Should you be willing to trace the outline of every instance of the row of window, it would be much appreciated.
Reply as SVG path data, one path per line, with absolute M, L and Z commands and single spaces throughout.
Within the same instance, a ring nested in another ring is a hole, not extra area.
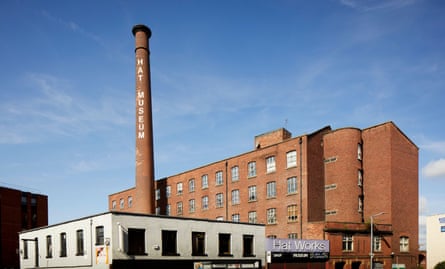
M 130 208 L 133 206 L 133 198 L 132 196 L 128 196 L 127 199 L 127 207 Z M 119 202 L 119 206 L 121 210 L 122 209 L 125 207 L 125 201 L 122 197 Z M 112 209 L 116 209 L 117 208 L 117 204 L 116 200 L 113 200 L 112 203 Z
M 296 222 L 298 219 L 298 208 L 296 204 L 291 205 L 287 206 L 287 222 Z M 266 224 L 277 224 L 277 212 L 276 208 L 269 208 L 266 212 Z M 248 212 L 247 221 L 249 223 L 258 223 L 257 216 L 257 212 L 255 211 Z M 183 209 L 183 202 L 178 202 L 176 206 L 177 214 L 178 216 L 182 215 Z M 239 213 L 231 215 L 231 221 L 236 222 L 241 222 L 241 218 Z M 195 199 L 191 199 L 193 200 L 189 200 L 189 208 L 194 208 Z M 170 215 L 171 212 L 170 205 L 167 205 L 166 215 Z M 224 220 L 224 217 L 217 217 L 217 220 Z M 160 213 L 156 212 L 158 214 Z
M 345 251 L 354 251 L 354 239 L 352 234 L 344 234 L 342 240 L 342 250 Z M 405 236 L 401 236 L 403 237 L 400 237 L 400 252 L 409 252 L 409 237 Z M 378 235 L 373 236 L 374 240 L 373 245 L 373 250 L 374 252 L 378 252 L 382 251 L 382 237 Z
M 128 234 L 128 245 L 127 254 L 132 255 L 147 255 L 145 243 L 145 229 L 138 229 L 130 228 L 127 230 Z M 162 230 L 162 244 L 161 248 L 163 256 L 178 256 L 180 255 L 177 250 L 177 231 L 171 230 Z M 205 232 L 192 232 L 191 234 L 192 256 L 207 256 L 206 249 L 206 236 Z M 218 256 L 231 256 L 231 239 L 232 235 L 227 233 L 218 233 Z M 243 235 L 243 257 L 254 257 L 254 235 Z M 76 256 L 80 256 L 85 255 L 84 234 L 84 230 L 80 229 L 76 231 Z M 63 232 L 59 234 L 60 246 L 60 257 L 67 257 L 67 234 Z M 46 258 L 53 258 L 53 237 L 50 235 L 46 235 Z M 98 226 L 95 228 L 96 234 L 96 238 L 95 245 L 104 245 L 104 226 Z M 28 241 L 24 240 L 24 259 L 29 259 Z
M 84 230 L 80 229 L 76 231 L 76 251 L 75 256 L 81 256 L 85 255 L 85 247 L 84 234 Z M 59 252 L 59 257 L 67 257 L 67 233 L 63 232 L 59 234 L 60 249 Z M 53 237 L 50 235 L 46 235 L 46 258 L 53 258 Z M 104 239 L 103 226 L 97 226 L 96 229 L 96 245 L 104 245 Z M 24 240 L 24 259 L 29 259 L 28 252 L 28 241 Z
M 266 184 L 266 198 L 274 198 L 278 195 L 276 190 L 277 186 L 276 181 L 271 181 Z M 287 179 L 287 194 L 293 194 L 297 193 L 297 177 L 291 177 Z M 257 201 L 257 196 L 256 185 L 248 186 L 248 201 L 250 202 Z M 232 206 L 240 203 L 239 195 L 240 191 L 237 189 L 231 191 L 232 197 Z M 222 193 L 218 193 L 216 199 L 216 207 L 223 207 Z M 203 197 L 202 209 L 208 209 L 208 196 L 204 196 L 207 197 L 205 202 Z M 167 198 L 171 196 L 171 186 L 166 186 L 166 196 Z M 182 193 L 182 183 L 177 183 L 177 193 L 180 194 Z M 156 189 L 156 200 L 160 200 L 160 189 Z M 194 186 L 194 182 L 192 186 L 189 183 L 189 187 Z
M 147 255 L 145 243 L 145 229 L 136 229 L 128 228 L 128 249 L 127 254 L 132 255 Z M 177 231 L 173 230 L 162 230 L 161 237 L 162 235 L 162 246 L 160 246 L 161 250 L 163 256 L 178 256 L 182 255 L 178 251 L 177 244 L 178 240 L 177 235 Z M 205 232 L 195 231 L 191 233 L 191 242 L 192 256 L 207 256 L 206 245 L 206 236 Z M 231 243 L 232 235 L 228 233 L 218 233 L 218 256 L 232 256 Z M 243 257 L 251 257 L 255 256 L 254 251 L 254 235 L 242 235 L 243 245 Z M 185 238 L 181 238 L 182 241 Z
M 297 166 L 297 156 L 296 151 L 291 151 L 286 154 L 287 162 L 287 168 L 289 168 Z M 266 158 L 266 172 L 269 173 L 276 171 L 276 163 L 275 156 L 270 156 Z M 256 167 L 256 161 L 248 162 L 248 178 L 257 176 Z M 233 166 L 231 169 L 231 181 L 237 181 L 240 179 L 239 174 L 239 166 Z M 223 171 L 217 171 L 215 174 L 215 182 L 216 186 L 223 184 Z M 208 188 L 209 184 L 208 179 L 208 174 L 201 175 L 201 188 L 203 189 Z M 195 179 L 190 179 L 188 182 L 188 192 L 195 192 Z M 178 195 L 183 194 L 183 182 L 178 182 L 176 189 Z M 168 198 L 171 194 L 171 189 L 168 185 L 167 194 Z M 160 194 L 161 193 L 157 192 L 156 199 L 160 199 Z

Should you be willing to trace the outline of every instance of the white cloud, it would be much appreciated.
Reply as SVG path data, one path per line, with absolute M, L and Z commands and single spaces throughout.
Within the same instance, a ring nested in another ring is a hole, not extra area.
M 423 174 L 427 177 L 441 177 L 445 178 L 445 159 L 440 159 L 438 160 L 432 161 L 427 164 L 423 169 Z
M 365 12 L 378 10 L 397 9 L 414 4 L 418 0 L 362 0 L 340 0 L 340 3 L 350 8 Z
M 429 151 L 438 153 L 445 154 L 445 141 L 429 141 L 422 145 L 421 144 L 421 148 Z

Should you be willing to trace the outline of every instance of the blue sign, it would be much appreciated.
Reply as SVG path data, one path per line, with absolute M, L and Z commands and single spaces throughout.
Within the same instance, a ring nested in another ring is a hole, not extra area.
M 445 226 L 441 226 L 441 232 L 445 232 Z

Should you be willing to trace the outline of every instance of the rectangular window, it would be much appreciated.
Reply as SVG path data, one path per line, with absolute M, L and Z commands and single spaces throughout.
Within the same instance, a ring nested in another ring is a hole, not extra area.
M 233 205 L 241 204 L 240 203 L 240 196 L 239 191 L 237 188 L 236 190 L 232 190 L 231 195 L 232 206 Z
M 358 186 L 361 186 L 359 187 L 363 186 L 363 170 L 359 169 L 358 172 Z
M 255 201 L 257 200 L 256 191 L 256 186 L 249 186 L 248 189 L 248 198 L 249 196 L 248 200 L 249 202 L 251 201 Z
M 133 199 L 132 196 L 129 196 L 127 200 L 128 203 L 128 207 L 131 208 L 133 203 Z
M 121 198 L 120 201 L 120 209 L 123 209 L 124 207 L 124 199 Z
M 205 233 L 203 232 L 192 232 L 192 256 L 207 256 L 205 252 Z
M 82 230 L 77 230 L 76 233 L 76 255 L 79 256 L 83 256 L 84 254 L 84 231 Z
M 194 192 L 195 190 L 195 181 L 194 179 L 190 179 L 189 182 L 189 192 Z
M 269 208 L 271 209 L 267 209 L 267 224 L 275 224 L 276 222 L 276 209 L 274 208 Z
M 251 223 L 257 223 L 257 215 L 256 211 L 250 211 L 248 214 L 248 222 Z
M 155 198 L 156 200 L 160 200 L 160 189 L 156 189 L 155 194 Z
M 272 198 L 276 197 L 276 182 L 274 181 L 270 182 L 268 182 L 266 186 L 267 190 L 267 198 Z
M 208 175 L 206 174 L 204 175 L 202 175 L 201 180 L 201 185 L 203 189 L 208 188 Z
M 167 205 L 166 206 L 166 215 L 169 216 L 171 215 L 171 205 L 169 204 Z
M 403 237 L 400 237 L 400 252 L 409 252 L 409 238 L 405 236 L 401 236 Z
M 296 222 L 298 219 L 297 211 L 298 209 L 296 204 L 292 205 L 290 205 L 287 207 L 288 217 L 288 222 Z
M 65 234 L 64 232 L 60 234 L 60 257 L 67 257 L 67 243 L 66 232 Z
M 237 166 L 233 166 L 231 169 L 232 182 L 233 181 L 238 181 L 239 179 L 239 167 Z
M 166 186 L 166 196 L 168 199 L 171 195 L 171 186 Z
M 255 177 L 256 175 L 256 162 L 249 162 L 248 165 L 248 177 Z
M 218 251 L 219 251 L 218 255 L 221 256 L 231 256 L 231 234 L 228 234 L 220 233 L 218 239 Z
M 195 212 L 195 201 L 196 200 L 192 199 L 190 200 L 189 201 L 189 212 L 191 213 Z
M 238 214 L 232 214 L 232 222 L 240 222 L 240 215 Z
M 96 236 L 96 240 L 95 245 L 104 245 L 104 226 L 96 226 L 95 228 Z
M 145 229 L 140 229 L 128 228 L 128 255 L 146 255 L 145 248 Z
M 344 234 L 342 240 L 342 250 L 345 251 L 353 251 L 353 236 L 350 234 Z
M 177 195 L 182 195 L 183 191 L 183 186 L 182 182 L 178 183 L 177 184 Z
M 162 255 L 165 256 L 178 256 L 177 249 L 177 231 L 166 230 L 162 230 Z
M 217 194 L 216 195 L 216 208 L 224 207 L 223 206 L 223 201 L 224 203 L 223 199 L 224 201 L 223 197 L 223 193 L 219 193 Z
M 297 239 L 298 238 L 298 234 L 296 233 L 290 233 L 289 235 L 288 233 L 288 238 L 291 239 Z
M 215 173 L 215 181 L 217 186 L 220 185 L 224 184 L 223 183 L 223 172 L 221 171 L 219 171 Z
M 287 168 L 293 167 L 297 166 L 297 155 L 296 151 L 289 151 L 291 152 L 287 152 L 286 156 L 287 162 Z
M 177 202 L 177 215 L 179 216 L 183 214 L 183 203 L 181 202 Z
M 28 259 L 29 255 L 28 257 L 29 254 L 28 253 L 28 242 L 27 240 L 23 240 L 23 257 L 24 259 Z
M 49 234 L 46 238 L 46 258 L 52 258 L 52 248 L 53 250 L 52 243 L 52 238 Z
M 292 194 L 297 192 L 297 179 L 296 177 L 292 177 L 287 179 L 287 192 L 288 194 Z
M 358 212 L 361 213 L 363 212 L 363 196 L 361 195 L 359 195 L 358 200 Z
M 359 143 L 357 149 L 357 159 L 361 161 L 363 156 L 362 155 L 362 144 Z
M 266 158 L 266 172 L 269 173 L 274 172 L 276 169 L 275 156 L 271 156 Z
M 202 208 L 203 210 L 207 210 L 208 209 L 208 205 L 209 199 L 208 201 L 208 196 L 204 196 L 203 198 L 202 196 Z
M 254 236 L 252 235 L 243 235 L 243 257 L 254 257 Z
M 113 200 L 112 203 L 112 209 L 116 209 L 117 202 L 115 201 L 117 200 Z
M 377 235 L 375 235 L 374 238 L 373 247 L 373 251 L 378 252 L 382 251 L 381 250 L 381 237 Z

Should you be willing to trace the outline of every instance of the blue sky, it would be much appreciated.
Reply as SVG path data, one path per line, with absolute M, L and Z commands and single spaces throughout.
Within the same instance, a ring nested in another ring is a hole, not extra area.
M 107 195 L 134 186 L 135 152 L 134 40 L 131 31 L 133 24 L 147 24 L 154 34 L 150 38 L 156 178 L 160 178 L 251 150 L 254 136 L 284 126 L 296 136 L 315 131 L 329 124 L 333 129 L 351 126 L 365 128 L 392 120 L 419 148 L 419 173 L 421 241 L 424 241 L 424 216 L 445 213 L 445 119 L 445 2 L 437 0 L 398 0 L 252 1 L 118 1 L 40 1 L 9 0 L 0 2 L 0 185 L 44 194 L 49 196 L 49 220 L 51 224 L 107 210 Z

